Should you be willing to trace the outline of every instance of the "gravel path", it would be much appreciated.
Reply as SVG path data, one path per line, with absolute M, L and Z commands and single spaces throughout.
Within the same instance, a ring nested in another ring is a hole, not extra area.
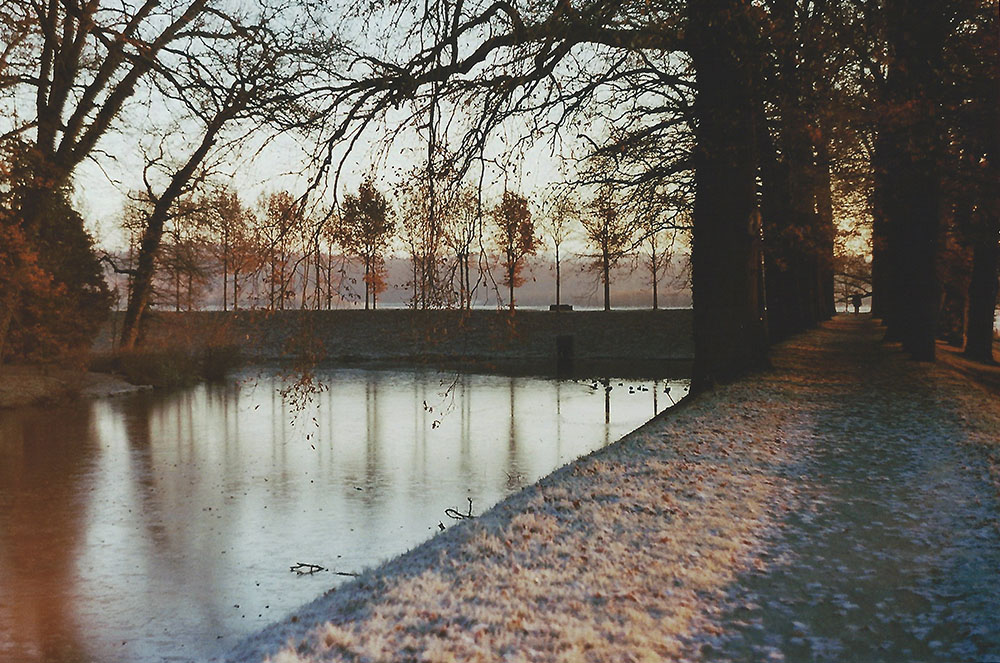
M 866 317 L 843 317 L 774 349 L 775 370 L 692 399 L 611 446 L 558 471 L 472 521 L 454 527 L 407 554 L 316 600 L 238 647 L 227 661 L 370 661 L 913 660 L 1000 661 L 1000 539 L 996 463 L 1000 432 L 1000 398 L 944 367 L 913 363 L 878 343 L 878 330 Z

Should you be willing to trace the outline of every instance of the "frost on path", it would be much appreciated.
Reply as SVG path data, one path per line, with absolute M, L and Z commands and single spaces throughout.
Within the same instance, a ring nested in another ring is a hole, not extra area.
M 1000 660 L 1000 542 L 996 490 L 988 475 L 986 456 L 1000 429 L 1000 400 L 942 368 L 907 362 L 895 351 L 880 346 L 871 323 L 843 318 L 774 350 L 775 371 L 701 395 L 605 449 L 560 470 L 473 520 L 451 529 L 413 551 L 334 590 L 248 640 L 230 654 L 230 661 L 452 661 L 867 660 Z
M 725 612 L 713 621 L 720 633 L 702 645 L 703 660 L 1000 661 L 1000 537 L 996 483 L 991 483 L 989 462 L 1000 450 L 1000 399 L 947 369 L 908 361 L 877 344 L 874 326 L 840 320 L 808 338 L 817 348 L 802 342 L 778 354 L 777 368 L 784 373 L 798 407 L 813 411 L 798 433 L 795 453 L 799 458 L 795 506 L 767 545 L 768 564 L 741 575 L 729 590 Z

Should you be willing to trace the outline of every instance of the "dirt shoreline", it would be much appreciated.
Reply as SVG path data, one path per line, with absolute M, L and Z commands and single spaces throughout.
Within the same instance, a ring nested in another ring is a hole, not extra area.
M 42 365 L 29 364 L 25 365 L 7 365 L 0 368 L 0 410 L 33 406 L 49 405 L 79 398 L 105 398 L 129 394 L 151 388 L 143 385 L 134 385 L 115 375 Z
M 868 317 L 841 316 L 820 328 L 774 347 L 772 370 L 692 398 L 613 444 L 559 470 L 473 520 L 455 526 L 404 555 L 339 586 L 236 647 L 225 660 L 233 663 L 392 660 L 534 661 L 807 660 L 847 655 L 858 660 L 930 658 L 981 660 L 1000 655 L 993 600 L 1000 540 L 995 521 L 999 503 L 986 469 L 1000 447 L 1000 404 L 980 386 L 950 368 L 907 361 L 898 349 L 880 344 L 878 330 Z M 965 559 L 982 559 L 982 574 L 952 573 Z M 945 630 L 924 628 L 927 614 L 949 616 Z M 869 564 L 891 570 L 891 575 L 868 570 Z M 929 488 L 937 496 L 921 508 Z M 910 597 L 918 584 L 922 599 Z

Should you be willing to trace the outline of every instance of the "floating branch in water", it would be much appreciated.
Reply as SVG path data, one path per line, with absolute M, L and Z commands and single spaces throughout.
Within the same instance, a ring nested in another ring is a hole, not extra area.
M 447 508 L 444 512 L 447 516 L 455 520 L 470 519 L 474 517 L 472 513 L 473 503 L 472 498 L 467 498 L 469 504 L 468 513 L 464 514 L 452 508 Z
M 315 564 L 299 563 L 290 567 L 290 571 L 294 572 L 298 575 L 311 575 L 318 572 L 325 571 L 330 571 L 330 569 Z M 357 577 L 361 574 L 351 572 L 333 571 L 334 575 L 349 577 Z
M 327 571 L 328 569 L 319 565 L 299 562 L 290 567 L 290 571 L 294 572 L 298 575 L 310 575 L 322 571 Z

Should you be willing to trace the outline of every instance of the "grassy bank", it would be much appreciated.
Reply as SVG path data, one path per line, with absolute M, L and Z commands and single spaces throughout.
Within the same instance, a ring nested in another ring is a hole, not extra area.
M 95 355 L 89 364 L 92 371 L 120 376 L 131 384 L 148 385 L 159 388 L 167 388 L 187 386 L 198 382 L 221 380 L 229 372 L 245 364 L 246 359 L 236 345 L 216 345 L 201 347 L 194 345 L 175 347 L 166 346 L 140 349 L 132 351 L 117 351 Z

